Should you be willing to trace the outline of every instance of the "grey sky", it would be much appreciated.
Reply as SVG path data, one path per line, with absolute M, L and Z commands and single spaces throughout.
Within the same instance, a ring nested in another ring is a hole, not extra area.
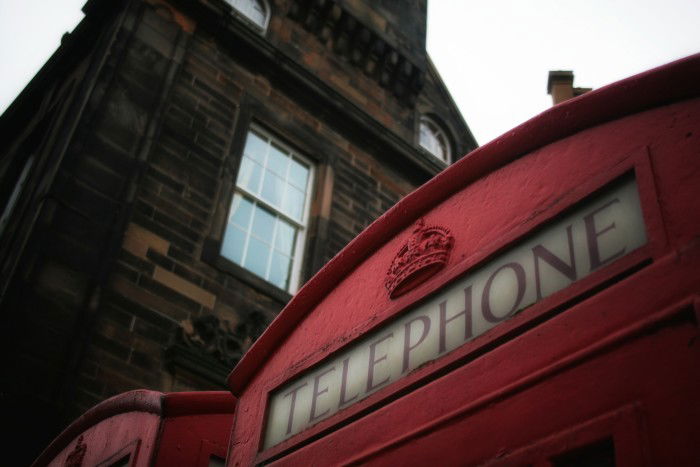
M 700 51 L 700 3 L 696 0 L 591 0 L 585 2 L 569 0 L 429 0 L 428 35 L 428 51 L 479 143 L 483 144 L 550 107 L 550 99 L 546 92 L 547 72 L 556 69 L 572 69 L 575 73 L 575 86 L 596 88 L 639 72 Z M 82 15 L 79 11 L 85 0 L 0 0 L 0 58 L 4 71 L 0 87 L 0 113 L 5 109 L 57 47 L 63 33 L 73 29 Z
M 576 86 L 597 88 L 626 77 L 700 51 L 700 3 L 696 0 L 528 0 L 493 0 L 489 1 L 431 0 L 429 4 L 428 29 L 428 51 L 479 143 L 483 144 L 525 121 L 551 106 L 551 99 L 546 92 L 548 70 L 574 70 Z

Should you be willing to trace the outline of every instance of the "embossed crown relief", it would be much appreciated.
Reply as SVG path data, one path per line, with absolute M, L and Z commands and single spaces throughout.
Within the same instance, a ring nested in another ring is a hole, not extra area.
M 416 287 L 435 274 L 447 264 L 454 240 L 447 228 L 440 226 L 426 226 L 424 220 L 420 218 L 410 238 L 402 247 L 394 259 L 387 273 L 385 285 L 389 293 L 390 298 L 394 299 Z

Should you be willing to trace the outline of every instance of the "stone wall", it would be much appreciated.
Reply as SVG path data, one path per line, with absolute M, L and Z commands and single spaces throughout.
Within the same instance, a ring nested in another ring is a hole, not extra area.
M 126 3 L 90 1 L 84 21 L 1 121 L 0 127 L 19 135 L 2 146 L 3 160 L 23 161 L 30 152 L 38 158 L 1 247 L 4 295 L 2 299 L 4 382 L 3 407 L 32 407 L 32 414 L 16 412 L 16 420 L 46 419 L 48 437 L 62 424 L 108 397 L 137 387 L 168 391 L 222 388 L 225 376 L 292 296 L 218 254 L 246 138 L 250 125 L 260 128 L 308 159 L 315 171 L 300 279 L 302 284 L 366 227 L 399 200 L 445 166 L 417 146 L 416 133 L 420 112 L 443 113 L 457 148 L 472 148 L 475 144 L 439 79 L 430 76 L 424 50 L 409 50 L 394 26 L 375 30 L 379 11 L 398 21 L 385 6 L 363 8 L 364 2 L 323 2 L 326 13 L 337 7 L 342 12 L 326 39 L 295 7 L 304 2 L 276 0 L 269 28 L 263 36 L 235 17 L 223 0 L 154 0 Z M 419 14 L 412 28 L 424 34 L 424 17 Z M 0 164 L 2 183 L 12 183 L 4 166 Z M 375 45 L 383 44 L 384 55 L 372 56 Z
M 325 168 L 325 178 L 317 181 L 314 212 L 309 231 L 304 278 L 309 277 L 368 224 L 415 187 L 417 183 L 357 145 L 362 143 L 342 135 L 342 130 L 312 115 L 290 96 L 272 86 L 266 73 L 243 66 L 217 39 L 203 29 L 185 32 L 168 10 L 143 6 L 121 32 L 120 50 L 105 73 L 93 98 L 93 112 L 80 125 L 81 139 L 75 141 L 57 179 L 65 181 L 64 193 L 72 193 L 68 207 L 83 211 L 94 227 L 80 228 L 70 209 L 60 210 L 49 228 L 56 233 L 51 253 L 43 258 L 42 286 L 51 287 L 60 277 L 84 275 L 89 283 L 81 288 L 100 287 L 90 319 L 76 324 L 88 338 L 74 353 L 80 357 L 71 398 L 77 413 L 114 394 L 141 387 L 164 390 L 207 389 L 218 387 L 235 361 L 286 303 L 289 296 L 244 271 L 222 269 L 207 253 L 207 245 L 219 242 L 240 158 L 240 140 L 251 120 L 261 125 L 314 161 L 318 169 Z M 225 339 L 227 353 L 206 361 L 207 348 L 213 342 L 185 343 L 183 329 L 211 314 L 218 319 L 214 340 Z M 96 272 L 105 274 L 104 281 L 95 285 L 88 278 Z

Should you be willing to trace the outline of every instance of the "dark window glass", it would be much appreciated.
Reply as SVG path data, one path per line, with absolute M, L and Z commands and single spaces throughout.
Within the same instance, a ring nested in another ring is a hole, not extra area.
M 130 454 L 127 454 L 119 459 L 115 462 L 109 465 L 111 466 L 108 467 L 125 467 L 129 466 L 130 456 Z
M 591 444 L 581 447 L 572 450 L 556 456 L 551 459 L 553 467 L 615 467 L 615 455 L 614 444 L 612 438 L 607 438 Z

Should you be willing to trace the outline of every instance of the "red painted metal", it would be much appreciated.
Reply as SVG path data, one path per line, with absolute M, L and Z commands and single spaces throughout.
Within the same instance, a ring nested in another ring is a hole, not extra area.
M 388 465 L 421 465 L 437 461 L 442 465 L 549 465 L 565 453 L 585 446 L 586 455 L 614 455 L 618 465 L 689 465 L 698 460 L 694 448 L 700 441 L 700 406 L 693 403 L 700 388 L 697 297 L 700 293 L 700 220 L 694 213 L 700 212 L 700 54 L 602 88 L 555 107 L 462 159 L 405 199 L 367 229 L 314 277 L 295 297 L 229 376 L 229 386 L 239 400 L 228 462 L 230 466 L 265 462 L 293 465 L 367 464 Z M 646 245 L 539 302 L 466 344 L 271 448 L 261 449 L 269 393 L 348 347 L 356 339 L 396 318 L 451 282 L 493 258 L 625 174 L 633 173 L 637 184 L 648 240 Z M 386 271 L 422 216 L 427 224 L 447 227 L 455 241 L 446 267 L 393 301 L 384 287 Z
M 163 466 L 182 465 L 207 467 L 212 455 L 224 459 L 226 454 L 235 406 L 235 398 L 228 392 L 171 393 L 167 394 L 153 391 L 139 390 L 121 394 L 105 401 L 91 409 L 66 428 L 44 451 L 32 465 L 37 466 L 55 466 L 74 465 L 91 466 L 102 465 L 109 466 L 129 456 L 128 466 Z
M 235 400 L 230 393 L 222 392 L 198 393 L 169 393 L 164 396 L 164 419 L 158 451 L 153 465 L 157 467 L 166 467 L 180 465 L 199 467 L 209 467 L 212 455 L 225 461 L 235 405 Z
M 265 463 L 288 465 L 561 465 L 571 456 L 596 463 L 613 461 L 618 465 L 696 465 L 700 438 L 700 406 L 694 402 L 700 389 L 700 240 L 700 58 L 699 54 L 562 103 L 466 157 L 402 201 L 360 235 L 300 291 L 229 376 L 229 384 L 238 401 L 228 393 L 160 393 L 142 390 L 120 395 L 93 408 L 64 431 L 36 461 L 37 465 L 108 465 L 129 455 L 132 465 L 208 465 L 212 456 L 226 457 L 229 467 Z M 262 449 L 269 395 L 288 382 L 306 374 L 371 332 L 382 327 L 564 215 L 612 183 L 634 174 L 646 230 L 647 243 L 527 308 L 488 331 L 268 449 Z M 400 267 L 391 270 L 402 290 L 391 298 L 385 286 L 387 272 L 414 233 L 418 219 L 449 232 L 451 251 L 416 279 Z

